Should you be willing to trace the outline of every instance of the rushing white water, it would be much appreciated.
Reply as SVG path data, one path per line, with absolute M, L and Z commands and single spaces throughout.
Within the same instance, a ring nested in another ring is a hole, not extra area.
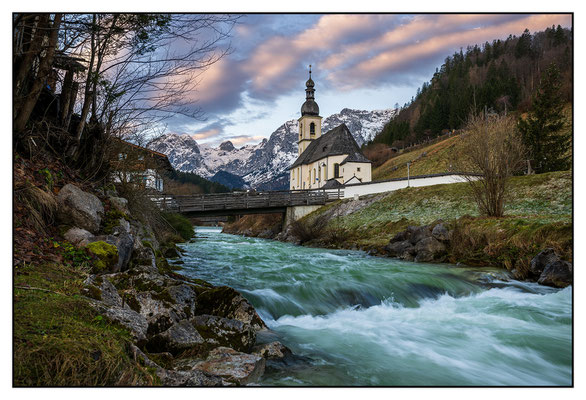
M 368 256 L 362 252 L 305 248 L 272 241 L 222 234 L 219 229 L 197 228 L 197 242 L 185 245 L 184 274 L 237 288 L 248 298 L 273 332 L 266 340 L 279 340 L 292 349 L 295 354 L 306 357 L 307 362 L 286 369 L 268 370 L 260 384 L 266 385 L 383 385 L 419 386 L 470 385 L 481 386 L 504 385 L 511 386 L 572 385 L 572 287 L 561 290 L 511 280 L 501 271 L 445 265 L 421 264 Z

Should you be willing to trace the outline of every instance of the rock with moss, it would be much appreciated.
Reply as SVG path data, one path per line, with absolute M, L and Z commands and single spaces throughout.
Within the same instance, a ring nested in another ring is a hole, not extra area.
M 122 197 L 110 196 L 109 199 L 111 206 L 118 211 L 129 216 L 130 212 L 128 208 L 128 200 Z
M 266 325 L 258 315 L 253 306 L 239 293 L 235 289 L 225 286 L 221 286 L 205 291 L 198 296 L 197 314 L 203 314 L 214 315 L 230 319 L 234 319 L 251 325 L 256 331 L 260 330 L 267 329 Z
M 116 288 L 108 279 L 98 275 L 90 275 L 84 283 L 85 286 L 82 292 L 90 297 L 101 301 L 107 305 L 114 306 L 123 307 L 123 302 Z
M 225 346 L 230 347 L 238 351 L 249 352 L 256 341 L 256 331 L 248 324 L 241 321 L 210 315 L 198 315 L 190 320 L 201 335 L 211 347 Z
M 109 271 L 115 268 L 118 262 L 118 251 L 117 247 L 104 241 L 99 241 L 89 243 L 86 247 L 89 253 L 93 255 L 94 257 L 93 267 L 92 271 L 95 273 L 101 273 Z
M 62 223 L 76 226 L 87 230 L 92 233 L 96 233 L 99 231 L 102 219 L 104 215 L 104 208 L 101 201 L 94 195 L 84 191 L 72 184 L 66 184 L 59 192 L 57 196 L 58 208 L 58 218 Z
M 186 320 L 182 320 L 182 321 L 172 324 L 168 329 L 149 338 L 146 347 L 149 351 L 158 352 L 169 352 L 172 354 L 177 355 L 183 351 L 191 349 L 196 346 L 204 344 L 204 340 L 199 333 L 190 322 Z

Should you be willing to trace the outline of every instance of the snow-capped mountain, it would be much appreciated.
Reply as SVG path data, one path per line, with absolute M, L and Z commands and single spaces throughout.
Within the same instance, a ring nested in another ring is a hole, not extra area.
M 373 139 L 376 134 L 380 132 L 386 123 L 396 115 L 397 110 L 393 109 L 366 111 L 344 108 L 340 113 L 334 114 L 324 119 L 322 125 L 322 133 L 325 133 L 343 123 L 345 123 L 353 135 L 359 146 Z
M 183 171 L 196 173 L 209 179 L 222 170 L 241 177 L 251 187 L 264 190 L 288 189 L 288 167 L 298 158 L 297 140 L 298 120 L 291 120 L 286 122 L 271 134 L 268 140 L 264 139 L 259 144 L 235 148 L 230 141 L 224 142 L 215 149 L 204 144 L 198 145 L 194 139 L 187 135 L 167 134 L 155 140 L 148 146 L 154 150 L 166 154 L 174 168 Z M 322 120 L 322 134 L 343 123 L 347 125 L 359 145 L 371 140 L 396 113 L 395 109 L 369 111 L 345 109 Z

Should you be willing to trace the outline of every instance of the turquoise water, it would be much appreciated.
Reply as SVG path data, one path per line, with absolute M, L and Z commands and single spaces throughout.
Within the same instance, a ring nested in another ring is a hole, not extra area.
M 364 252 L 307 248 L 274 241 L 223 234 L 219 228 L 198 228 L 196 243 L 184 244 L 184 274 L 206 280 L 217 285 L 226 285 L 236 288 L 252 303 L 271 330 L 266 340 L 279 340 L 306 360 L 287 369 L 268 369 L 260 385 L 358 385 L 413 386 L 572 385 L 572 288 L 557 289 L 511 280 L 503 271 L 461 267 L 445 264 L 422 264 L 368 256 Z

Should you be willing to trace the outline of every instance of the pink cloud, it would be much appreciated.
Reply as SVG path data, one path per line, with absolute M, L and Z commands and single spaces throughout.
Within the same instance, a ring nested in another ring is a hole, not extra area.
M 378 77 L 395 69 L 402 68 L 414 63 L 419 59 L 435 54 L 449 53 L 451 50 L 473 44 L 478 44 L 511 34 L 519 35 L 526 27 L 531 31 L 542 30 L 553 24 L 562 24 L 566 26 L 571 23 L 571 15 L 532 15 L 520 20 L 507 22 L 495 25 L 490 25 L 460 32 L 447 33 L 426 38 L 413 44 L 409 43 L 402 46 L 385 47 L 381 45 L 382 50 L 376 54 L 350 67 L 330 72 L 327 79 L 339 88 L 349 90 L 363 85 L 373 81 Z M 399 34 L 393 38 L 392 32 L 388 32 L 380 42 L 397 43 L 395 39 L 403 34 Z M 421 30 L 409 28 L 412 34 Z M 449 16 L 453 20 L 457 20 L 456 16 Z

